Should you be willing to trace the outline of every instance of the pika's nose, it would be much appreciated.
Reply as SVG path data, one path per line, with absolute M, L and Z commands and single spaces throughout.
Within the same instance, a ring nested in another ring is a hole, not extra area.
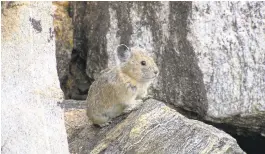
M 158 74 L 158 71 L 154 71 L 155 74 Z

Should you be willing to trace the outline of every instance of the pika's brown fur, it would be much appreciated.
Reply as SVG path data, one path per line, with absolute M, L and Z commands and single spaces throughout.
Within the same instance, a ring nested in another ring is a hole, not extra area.
M 123 63 L 109 70 L 104 72 L 96 81 L 94 81 L 89 90 L 87 100 L 88 105 L 87 114 L 91 121 L 95 124 L 102 126 L 106 125 L 114 118 L 124 113 L 129 112 L 134 109 L 138 107 L 141 103 L 141 101 L 136 99 L 144 98 L 147 94 L 147 90 L 152 81 L 157 77 L 158 73 L 158 68 L 153 59 L 145 54 L 145 51 L 141 49 L 137 49 L 133 48 L 131 51 L 127 50 L 123 53 L 118 55 Z

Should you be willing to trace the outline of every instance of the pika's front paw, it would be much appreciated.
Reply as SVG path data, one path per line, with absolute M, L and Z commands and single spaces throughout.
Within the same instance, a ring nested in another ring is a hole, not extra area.
M 105 127 L 111 124 L 111 121 L 107 122 L 103 124 L 93 124 L 97 127 L 101 127 L 99 128 Z
M 152 95 L 148 95 L 146 96 L 145 96 L 141 99 L 144 101 L 148 100 L 149 99 L 154 97 Z
M 129 105 L 131 106 L 126 107 L 123 112 L 124 113 L 130 113 L 131 111 L 139 109 L 143 103 L 143 101 L 141 100 L 135 100 L 135 102 L 131 104 Z

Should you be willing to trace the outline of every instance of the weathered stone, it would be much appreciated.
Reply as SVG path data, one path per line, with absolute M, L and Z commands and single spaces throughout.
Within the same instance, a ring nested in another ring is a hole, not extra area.
M 147 49 L 155 57 L 160 70 L 160 76 L 151 89 L 150 93 L 157 99 L 169 103 L 173 104 L 186 110 L 198 113 L 203 119 L 215 122 L 222 122 L 248 129 L 260 133 L 265 131 L 265 82 L 264 78 L 265 74 L 265 60 L 264 47 L 265 27 L 264 18 L 265 2 L 259 2 L 140 2 L 78 2 L 73 4 L 73 16 L 75 32 L 74 35 L 74 47 L 83 58 L 86 58 L 86 74 L 91 78 L 95 80 L 102 70 L 117 64 L 117 58 L 115 52 L 117 46 L 122 43 L 132 46 L 139 46 Z
M 87 77 L 85 69 L 86 69 L 86 58 L 82 57 L 82 55 L 74 50 L 73 49 L 73 40 L 74 42 L 73 34 L 74 30 L 72 20 L 72 8 L 69 4 L 69 2 L 53 2 L 53 5 L 56 7 L 54 17 L 54 21 L 56 41 L 56 48 L 57 68 L 62 89 L 64 93 L 66 99 L 73 99 L 82 100 L 86 99 L 89 86 L 93 80 Z
M 57 69 L 59 77 L 61 83 L 67 81 L 63 81 L 67 78 L 69 71 L 69 63 L 71 58 L 71 54 L 73 49 L 73 31 L 72 20 L 70 16 L 69 15 L 69 2 L 53 2 L 53 6 L 55 7 L 54 16 L 53 14 L 54 31 L 55 32 L 51 31 L 52 35 L 51 39 L 55 39 L 52 37 L 55 37 L 56 43 L 56 51 Z M 61 86 L 63 91 L 66 93 L 66 89 L 62 86 Z M 68 89 L 70 89 L 69 86 Z
M 92 125 L 85 115 L 85 110 L 80 109 L 78 110 L 69 110 L 65 112 L 66 123 L 69 124 L 68 131 L 70 153 L 74 153 L 131 153 L 234 153 L 244 153 L 237 144 L 235 139 L 234 139 L 229 135 L 211 126 L 195 120 L 191 120 L 186 118 L 172 109 L 171 109 L 161 102 L 153 100 L 147 100 L 139 110 L 133 112 L 128 115 L 124 115 L 114 119 L 111 125 L 103 128 L 99 128 Z M 83 104 L 79 102 L 78 104 Z
M 50 40 L 50 32 L 53 28 L 52 11 L 52 2 L 0 2 L 3 4 L 1 17 L 2 21 L 1 51 L 1 67 L 2 65 L 1 88 L 1 153 L 25 153 L 29 154 L 44 153 L 60 153 L 65 154 L 69 153 L 68 148 L 66 131 L 65 129 L 63 112 L 61 108 L 57 106 L 57 102 L 63 99 L 63 95 L 59 86 L 59 82 L 56 69 L 55 46 L 55 40 Z
M 197 58 L 199 67 L 203 74 L 203 81 L 207 94 L 208 105 L 207 116 L 208 120 L 224 122 L 239 126 L 248 128 L 250 130 L 260 132 L 265 132 L 265 2 L 203 2 L 193 3 L 192 10 L 188 20 L 190 32 L 188 38 L 192 45 Z

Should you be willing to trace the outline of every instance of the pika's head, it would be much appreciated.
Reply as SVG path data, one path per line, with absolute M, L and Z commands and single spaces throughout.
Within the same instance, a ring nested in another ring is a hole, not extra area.
M 134 48 L 130 49 L 126 46 L 124 45 L 120 45 L 117 49 L 117 53 L 119 58 L 121 62 L 121 71 L 135 80 L 139 82 L 149 82 L 156 78 L 158 75 L 159 71 L 157 66 L 152 58 L 146 54 L 146 51 L 140 48 Z

